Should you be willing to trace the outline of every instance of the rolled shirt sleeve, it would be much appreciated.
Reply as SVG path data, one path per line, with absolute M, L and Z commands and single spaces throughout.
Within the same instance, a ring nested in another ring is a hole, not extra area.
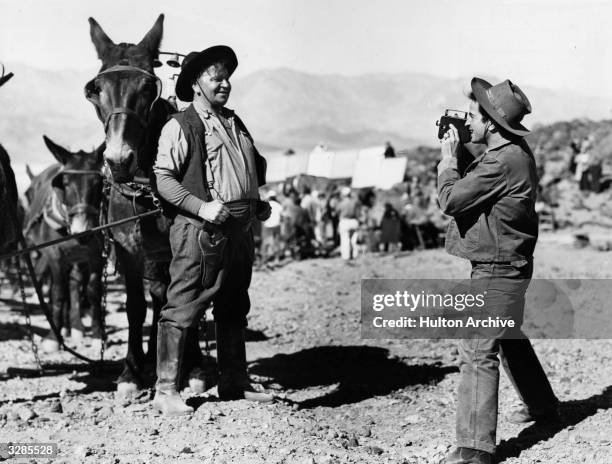
M 172 117 L 163 128 L 159 140 L 157 157 L 153 169 L 159 194 L 172 205 L 193 215 L 197 215 L 204 201 L 189 192 L 179 181 L 187 167 L 188 159 L 188 144 L 179 123 Z
M 503 166 L 492 156 L 485 155 L 473 170 L 469 172 L 462 179 L 456 162 L 442 160 L 438 168 L 438 198 L 442 211 L 446 214 L 452 216 L 459 216 L 470 213 L 477 209 L 482 209 L 482 205 L 497 198 L 505 191 L 507 184 L 506 177 Z

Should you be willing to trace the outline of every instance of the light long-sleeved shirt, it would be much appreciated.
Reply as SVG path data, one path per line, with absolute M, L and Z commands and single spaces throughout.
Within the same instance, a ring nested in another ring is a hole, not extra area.
M 223 109 L 223 116 L 229 124 L 227 129 L 218 116 L 194 102 L 194 107 L 201 119 L 205 129 L 205 140 L 207 153 L 206 176 L 212 198 L 224 203 L 235 200 L 255 199 L 259 197 L 254 155 L 253 142 L 249 135 L 236 124 L 234 113 L 230 110 Z M 189 153 L 187 139 L 178 122 L 173 117 L 166 124 L 162 130 L 159 141 L 157 158 L 153 169 L 156 176 L 158 190 L 162 197 L 175 206 L 196 216 L 205 200 L 190 193 L 180 182 L 189 163 Z

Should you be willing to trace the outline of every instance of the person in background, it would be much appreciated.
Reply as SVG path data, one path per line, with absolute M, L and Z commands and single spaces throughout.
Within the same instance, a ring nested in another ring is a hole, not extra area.
M 276 192 L 271 189 L 266 196 L 267 200 L 270 205 L 271 213 L 269 218 L 262 222 L 262 259 L 264 263 L 272 259 L 276 262 L 280 261 L 281 243 L 281 225 L 282 207 L 277 199 Z
M 580 153 L 575 158 L 576 165 L 575 180 L 578 182 L 580 191 L 590 191 L 589 168 L 591 161 L 591 155 L 590 151 L 591 145 L 589 140 L 586 139 L 582 141 Z
M 387 141 L 385 144 L 385 148 L 384 155 L 385 158 L 394 158 L 396 155 L 395 151 L 393 147 L 390 142 Z
M 359 227 L 360 207 L 359 203 L 352 193 L 350 187 L 346 186 L 341 189 L 340 194 L 341 198 L 337 206 L 337 210 L 339 219 L 338 226 L 338 230 L 340 241 L 340 250 L 341 256 L 345 261 L 349 261 L 353 259 L 354 255 L 352 247 L 352 237 Z
M 381 232 L 380 237 L 380 243 L 381 251 L 388 252 L 394 252 L 398 250 L 400 241 L 401 220 L 397 211 L 388 201 L 384 206 L 384 210 L 380 225 Z

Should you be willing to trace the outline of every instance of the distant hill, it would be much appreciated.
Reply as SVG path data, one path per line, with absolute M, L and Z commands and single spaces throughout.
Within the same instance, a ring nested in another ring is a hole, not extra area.
M 418 144 L 435 145 L 435 122 L 446 108 L 465 109 L 467 104 L 465 95 L 469 89 L 469 79 L 449 79 L 422 74 L 370 74 L 352 77 L 336 75 L 313 75 L 286 69 L 258 71 L 236 82 L 229 105 L 238 110 L 258 139 L 279 146 L 294 146 L 300 148 L 309 148 L 319 141 L 337 148 L 362 147 L 390 140 L 398 148 L 408 148 Z M 525 86 L 525 91 L 531 100 L 535 112 L 524 119 L 527 126 L 584 117 L 595 119 L 610 118 L 612 99 L 598 98 Z
M 370 74 L 352 77 L 336 75 L 314 75 L 286 69 L 260 71 L 236 80 L 229 106 L 237 111 L 245 121 L 262 151 L 288 148 L 309 149 L 321 141 L 334 149 L 377 145 L 389 139 L 398 149 L 414 147 L 419 144 L 435 145 L 435 122 L 445 108 L 462 109 L 466 107 L 465 93 L 470 79 L 449 79 L 421 74 Z M 91 105 L 83 96 L 83 86 L 96 73 L 67 70 L 59 72 L 43 70 L 21 64 L 7 63 L 7 70 L 15 73 L 15 77 L 0 90 L 0 141 L 10 153 L 14 163 L 51 163 L 51 156 L 41 141 L 43 133 L 73 149 L 90 149 L 103 140 L 102 128 Z M 612 100 L 526 87 L 525 91 L 531 98 L 535 113 L 526 119 L 526 126 L 585 117 L 596 119 L 609 118 Z

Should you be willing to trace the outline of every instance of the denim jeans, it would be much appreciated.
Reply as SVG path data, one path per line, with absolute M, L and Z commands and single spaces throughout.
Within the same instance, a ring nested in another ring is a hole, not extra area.
M 458 392 L 456 426 L 457 446 L 477 449 L 491 453 L 495 453 L 498 406 L 499 369 L 500 358 L 505 370 L 519 396 L 531 413 L 547 412 L 557 407 L 558 401 L 528 338 L 518 328 L 510 338 L 480 338 L 459 340 L 460 370 L 461 378 Z M 471 277 L 479 287 L 486 287 L 485 308 L 490 315 L 503 317 L 515 313 L 518 304 L 522 321 L 525 299 L 525 293 L 532 275 L 533 265 L 532 261 L 520 261 L 506 264 L 494 263 L 472 263 Z

